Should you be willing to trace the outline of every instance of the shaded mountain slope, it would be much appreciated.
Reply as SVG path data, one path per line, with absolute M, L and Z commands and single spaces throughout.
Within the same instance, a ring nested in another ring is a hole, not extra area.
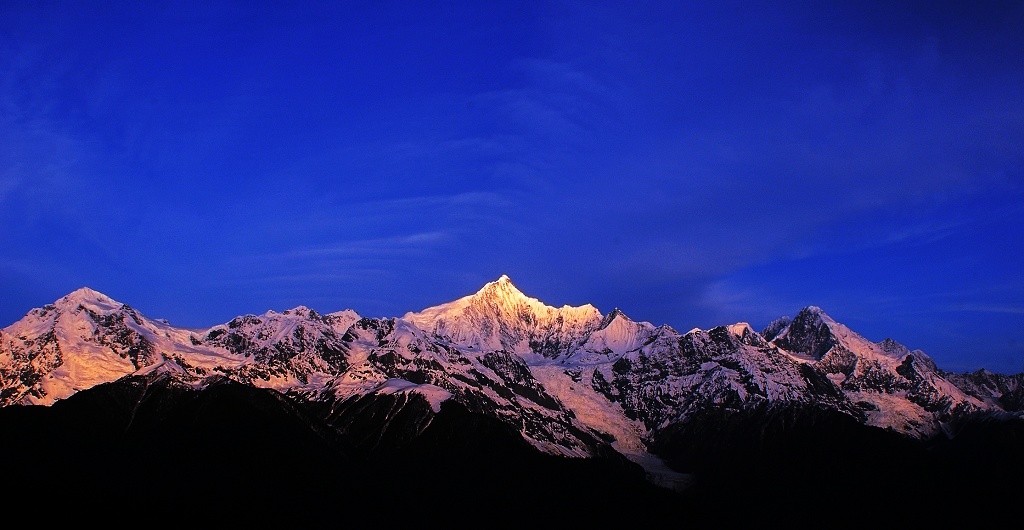
M 9 487 L 2 503 L 53 522 L 72 523 L 92 522 L 125 527 L 156 518 L 164 523 L 312 525 L 325 528 L 345 524 L 420 524 L 472 528 L 491 518 L 518 517 L 567 524 L 594 524 L 624 519 L 651 523 L 684 509 L 676 495 L 646 482 L 642 468 L 611 451 L 605 458 L 572 459 L 540 454 L 502 421 L 469 411 L 456 403 L 444 406 L 427 427 L 419 431 L 417 411 L 430 410 L 429 402 L 417 396 L 388 395 L 375 402 L 364 402 L 353 420 L 363 421 L 376 412 L 404 406 L 406 414 L 388 414 L 392 435 L 385 443 L 365 444 L 366 433 L 382 430 L 371 423 L 339 430 L 317 415 L 323 411 L 265 389 L 259 389 L 224 379 L 198 390 L 177 385 L 165 377 L 153 382 L 131 377 L 83 391 L 52 406 L 11 406 L 0 409 L 0 430 L 15 434 L 4 449 L 15 456 L 4 465 Z M 608 498 L 641 511 L 609 511 Z

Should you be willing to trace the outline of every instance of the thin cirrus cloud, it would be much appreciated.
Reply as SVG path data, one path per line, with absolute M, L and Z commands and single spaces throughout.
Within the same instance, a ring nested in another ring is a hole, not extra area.
M 423 235 L 456 234 L 481 228 L 509 226 L 510 220 L 501 213 L 514 207 L 516 199 L 505 194 L 492 192 L 467 192 L 447 195 L 424 195 L 352 202 L 341 201 L 280 224 L 277 228 L 298 235 L 311 232 L 313 236 L 329 241 L 317 243 L 320 248 L 332 248 L 330 240 L 353 231 L 363 234 L 383 236 L 367 239 L 371 241 L 422 242 Z M 392 236 L 395 232 L 420 235 Z
M 509 70 L 520 74 L 522 80 L 519 86 L 477 93 L 470 98 L 478 120 L 489 127 L 503 129 L 519 143 L 518 156 L 529 156 L 530 152 L 549 155 L 555 152 L 575 152 L 609 130 L 621 111 L 623 95 L 620 90 L 602 82 L 588 69 L 569 60 L 556 60 L 547 56 L 516 60 L 507 66 Z
M 472 192 L 449 195 L 417 196 L 339 204 L 329 209 L 318 209 L 305 216 L 285 222 L 272 221 L 265 231 L 274 228 L 276 242 L 263 251 L 242 256 L 225 256 L 223 281 L 250 283 L 287 279 L 291 281 L 335 279 L 371 279 L 382 281 L 399 270 L 414 269 L 419 263 L 431 266 L 445 255 L 478 238 L 480 229 L 489 229 L 495 232 L 516 231 L 518 221 L 504 217 L 501 212 L 510 208 L 514 201 L 500 194 L 485 192 Z M 247 271 L 247 275 L 232 274 L 238 270 Z M 288 271 L 306 271 L 299 276 Z
M 457 243 L 455 235 L 441 231 L 431 231 L 398 236 L 331 242 L 321 246 L 305 246 L 271 253 L 240 256 L 228 256 L 222 264 L 222 273 L 209 284 L 215 288 L 231 290 L 243 289 L 267 301 L 265 305 L 279 304 L 281 300 L 290 300 L 295 304 L 315 306 L 331 311 L 344 299 L 362 300 L 367 306 L 358 308 L 359 311 L 387 311 L 388 304 L 402 303 L 406 300 L 383 300 L 373 287 L 396 280 L 396 272 L 436 259 L 436 254 Z M 319 290 L 310 290 L 310 286 L 322 286 Z
M 955 304 L 955 305 L 946 306 L 947 311 L 961 312 L 996 313 L 1010 315 L 1024 315 L 1024 306 L 1014 305 L 982 304 Z
M 371 260 L 375 258 L 394 258 L 419 253 L 436 245 L 451 241 L 451 236 L 444 232 L 435 231 L 392 237 L 334 243 L 328 246 L 297 249 L 268 255 L 256 256 L 256 260 L 272 262 L 303 262 L 330 261 L 336 259 L 356 259 Z

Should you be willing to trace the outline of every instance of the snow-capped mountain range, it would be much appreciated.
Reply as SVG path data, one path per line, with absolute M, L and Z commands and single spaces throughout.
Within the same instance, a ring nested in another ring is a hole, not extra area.
M 593 457 L 609 447 L 644 467 L 653 481 L 668 485 L 686 483 L 687 475 L 670 470 L 660 458 L 675 432 L 707 414 L 750 414 L 786 410 L 825 411 L 914 440 L 953 437 L 962 422 L 980 414 L 1024 418 L 1024 374 L 950 373 L 940 370 L 926 354 L 891 339 L 873 343 L 813 306 L 773 322 L 760 332 L 743 322 L 681 333 L 669 326 L 633 321 L 617 308 L 605 315 L 592 305 L 552 307 L 519 291 L 505 275 L 471 295 L 396 318 L 363 318 L 350 309 L 324 315 L 305 307 L 242 317 L 205 329 L 184 329 L 144 316 L 131 307 L 88 288 L 79 289 L 0 330 L 0 406 L 51 405 L 87 389 L 126 378 L 164 379 L 195 390 L 225 380 L 274 391 L 302 402 L 322 405 L 327 423 L 342 431 L 355 402 L 389 396 L 396 403 L 389 415 L 420 403 L 415 430 L 420 433 L 448 401 L 497 419 L 518 431 L 524 440 L 542 453 L 572 457 Z

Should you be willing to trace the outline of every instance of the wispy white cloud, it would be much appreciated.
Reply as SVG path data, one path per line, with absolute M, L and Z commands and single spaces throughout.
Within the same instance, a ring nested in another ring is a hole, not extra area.
M 515 60 L 511 68 L 524 74 L 528 82 L 524 86 L 478 93 L 473 99 L 475 105 L 486 110 L 489 118 L 512 125 L 517 135 L 559 142 L 560 149 L 568 145 L 577 145 L 591 138 L 598 132 L 614 123 L 622 104 L 619 91 L 601 81 L 586 69 L 567 61 L 557 61 L 546 57 Z
M 363 280 L 387 272 L 386 269 L 374 268 L 347 268 L 342 272 L 319 272 L 290 274 L 268 275 L 255 277 L 251 276 L 242 277 L 220 282 L 214 282 L 214 284 L 231 285 L 257 285 L 262 286 L 266 289 L 270 286 L 277 284 L 302 285 L 307 285 L 311 283 L 322 284 L 336 284 L 340 282 L 347 282 L 357 280 Z
M 81 172 L 75 170 L 84 152 L 82 142 L 70 136 L 54 123 L 43 119 L 33 119 L 26 122 L 0 118 L 0 142 L 5 146 L 0 151 L 0 205 L 15 198 L 30 211 L 61 205 L 61 210 L 66 211 L 80 206 L 88 187 L 83 185 Z M 73 196 L 76 200 L 71 201 L 65 200 Z
M 311 260 L 327 258 L 379 258 L 414 253 L 451 240 L 450 234 L 438 231 L 390 237 L 339 242 L 335 242 L 324 246 L 299 248 L 276 253 L 257 256 L 256 259 L 281 260 Z
M 393 213 L 397 210 L 406 211 L 410 209 L 425 211 L 443 211 L 449 208 L 480 207 L 499 207 L 508 204 L 509 200 L 500 194 L 489 192 L 468 192 L 448 195 L 434 195 L 392 198 L 375 201 L 366 201 L 348 205 L 352 210 L 363 214 L 382 212 Z
M 224 277 L 227 284 L 277 282 L 298 283 L 302 281 L 313 283 L 332 283 L 356 281 L 388 274 L 416 262 L 436 255 L 442 249 L 457 243 L 457 236 L 443 229 L 435 230 L 380 237 L 358 238 L 337 237 L 317 243 L 294 244 L 290 248 L 286 245 L 277 245 L 267 252 L 237 255 L 227 258 L 223 264 L 229 271 L 245 270 L 245 275 L 232 274 Z
M 5 72 L 0 78 L 0 142 L 4 147 L 0 151 L 0 205 L 16 195 L 19 202 L 46 203 L 54 196 L 63 195 L 74 182 L 69 167 L 80 157 L 81 145 L 60 123 L 56 110 L 61 103 L 57 95 L 60 91 L 61 79 L 70 66 L 66 60 L 48 61 L 40 44 L 19 42 L 16 46 L 0 47 L 0 71 Z
M 1016 315 L 1024 315 L 1024 306 L 1009 304 L 995 304 L 973 303 L 964 303 L 945 306 L 946 311 L 961 312 L 969 312 L 994 313 Z

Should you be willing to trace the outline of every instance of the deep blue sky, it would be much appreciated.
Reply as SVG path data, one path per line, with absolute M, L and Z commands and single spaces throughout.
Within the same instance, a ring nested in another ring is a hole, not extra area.
M 757 328 L 813 304 L 875 341 L 890 337 L 928 353 L 947 370 L 1024 372 L 1024 2 L 612 2 L 281 2 L 282 9 L 252 8 L 253 2 L 35 2 L 12 0 L 0 5 L 0 328 L 81 286 L 89 286 L 175 325 L 204 328 L 239 315 L 306 305 L 324 313 L 351 308 L 366 316 L 395 316 L 461 297 L 506 272 L 523 291 L 551 305 L 592 303 L 606 313 L 617 306 L 635 319 L 687 330 L 746 320 Z

